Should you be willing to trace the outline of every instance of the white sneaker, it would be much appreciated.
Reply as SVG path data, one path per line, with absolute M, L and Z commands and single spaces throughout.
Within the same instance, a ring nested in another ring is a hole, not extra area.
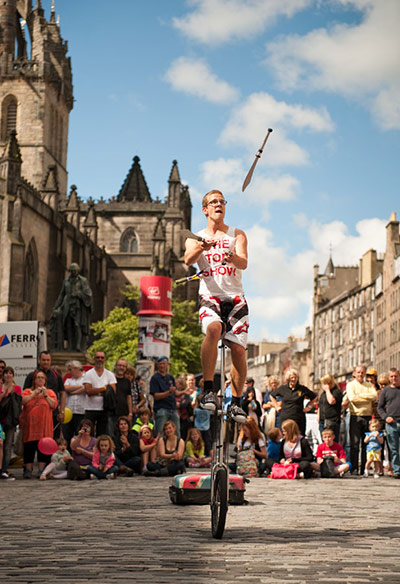
M 375 479 L 379 478 L 379 474 L 378 473 L 374 473 L 374 475 L 373 475 Z
M 369 476 L 368 470 L 365 470 L 364 473 L 365 474 L 362 476 L 367 477 Z

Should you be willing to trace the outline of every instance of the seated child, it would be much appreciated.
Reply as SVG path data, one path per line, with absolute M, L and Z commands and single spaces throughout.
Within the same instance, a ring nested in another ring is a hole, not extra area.
M 279 464 L 280 458 L 280 442 L 282 438 L 282 434 L 280 428 L 274 427 L 269 430 L 267 434 L 267 440 L 268 438 L 267 447 L 267 452 L 268 458 Z
M 92 462 L 92 464 L 88 465 L 86 471 L 89 476 L 89 478 L 108 479 L 116 478 L 116 474 L 118 470 L 118 466 L 115 463 L 115 457 L 113 452 L 115 447 L 113 441 L 110 436 L 104 434 L 99 436 L 96 441 Z
M 147 470 L 147 464 L 150 460 L 152 463 L 156 462 L 157 452 L 157 444 L 158 440 L 154 439 L 152 430 L 149 425 L 142 425 L 139 432 L 140 441 L 140 446 L 142 465 L 142 473 Z
M 185 465 L 191 468 L 200 467 L 211 467 L 211 457 L 205 455 L 205 444 L 200 431 L 198 428 L 191 428 L 189 430 L 185 446 Z
M 367 461 L 365 467 L 364 476 L 368 477 L 370 465 L 374 464 L 374 478 L 379 478 L 380 464 L 381 461 L 382 445 L 384 441 L 384 436 L 382 432 L 380 432 L 380 421 L 374 418 L 369 421 L 369 432 L 366 432 L 364 441 L 366 444 Z
M 151 413 L 150 409 L 146 407 L 143 407 L 138 410 L 138 416 L 132 428 L 132 430 L 138 434 L 139 434 L 140 430 L 140 428 L 144 425 L 148 425 L 153 432 L 154 432 L 154 424 L 152 420 L 151 419 Z
M 325 429 L 321 432 L 323 443 L 318 445 L 316 455 L 317 462 L 312 462 L 311 467 L 318 472 L 321 472 L 321 476 L 325 476 L 322 467 L 324 460 L 327 467 L 329 468 L 329 463 L 333 463 L 332 469 L 332 476 L 337 476 L 344 477 L 345 472 L 349 470 L 351 465 L 346 460 L 346 455 L 343 447 L 334 441 L 334 437 L 335 437 L 333 429 Z M 325 475 L 327 479 L 329 475 Z
M 67 449 L 67 442 L 64 438 L 60 438 L 56 441 L 59 449 L 51 456 L 51 461 L 44 469 L 40 477 L 40 480 L 46 480 L 49 474 L 51 478 L 60 479 L 67 479 L 67 462 L 73 458 Z

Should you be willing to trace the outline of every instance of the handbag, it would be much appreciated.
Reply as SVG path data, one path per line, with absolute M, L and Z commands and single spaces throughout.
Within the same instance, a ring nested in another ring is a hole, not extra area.
M 296 479 L 299 466 L 299 463 L 290 463 L 286 465 L 282 464 L 275 463 L 272 467 L 271 478 L 274 479 Z
M 103 395 L 103 406 L 104 410 L 111 414 L 115 412 L 117 404 L 116 396 L 116 392 L 113 389 L 111 385 L 108 385 Z
M 255 449 L 251 448 L 242 450 L 237 453 L 236 464 L 236 470 L 237 474 L 247 477 L 254 477 L 258 475 L 258 468 L 254 450 Z
M 14 442 L 14 446 L 13 449 L 15 454 L 19 457 L 23 457 L 24 452 L 23 433 L 23 427 L 24 426 L 20 425 L 17 431 Z

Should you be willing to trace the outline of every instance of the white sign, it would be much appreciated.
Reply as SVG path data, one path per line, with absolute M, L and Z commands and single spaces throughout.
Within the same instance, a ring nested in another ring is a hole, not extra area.
M 5 361 L 7 365 L 13 367 L 15 374 L 15 382 L 22 387 L 26 377 L 30 372 L 36 369 L 38 358 L 38 336 L 39 332 L 38 327 L 38 321 L 15 321 L 13 322 L 0 323 L 0 360 Z

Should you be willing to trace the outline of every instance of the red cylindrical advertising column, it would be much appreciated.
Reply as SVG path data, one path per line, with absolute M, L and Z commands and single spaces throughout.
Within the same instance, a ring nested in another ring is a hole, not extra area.
M 171 309 L 172 287 L 172 282 L 171 278 L 160 276 L 146 276 L 141 278 L 140 285 L 140 302 L 138 314 L 139 318 L 138 349 L 138 359 L 151 359 L 161 355 L 170 356 L 170 327 L 172 314 Z

